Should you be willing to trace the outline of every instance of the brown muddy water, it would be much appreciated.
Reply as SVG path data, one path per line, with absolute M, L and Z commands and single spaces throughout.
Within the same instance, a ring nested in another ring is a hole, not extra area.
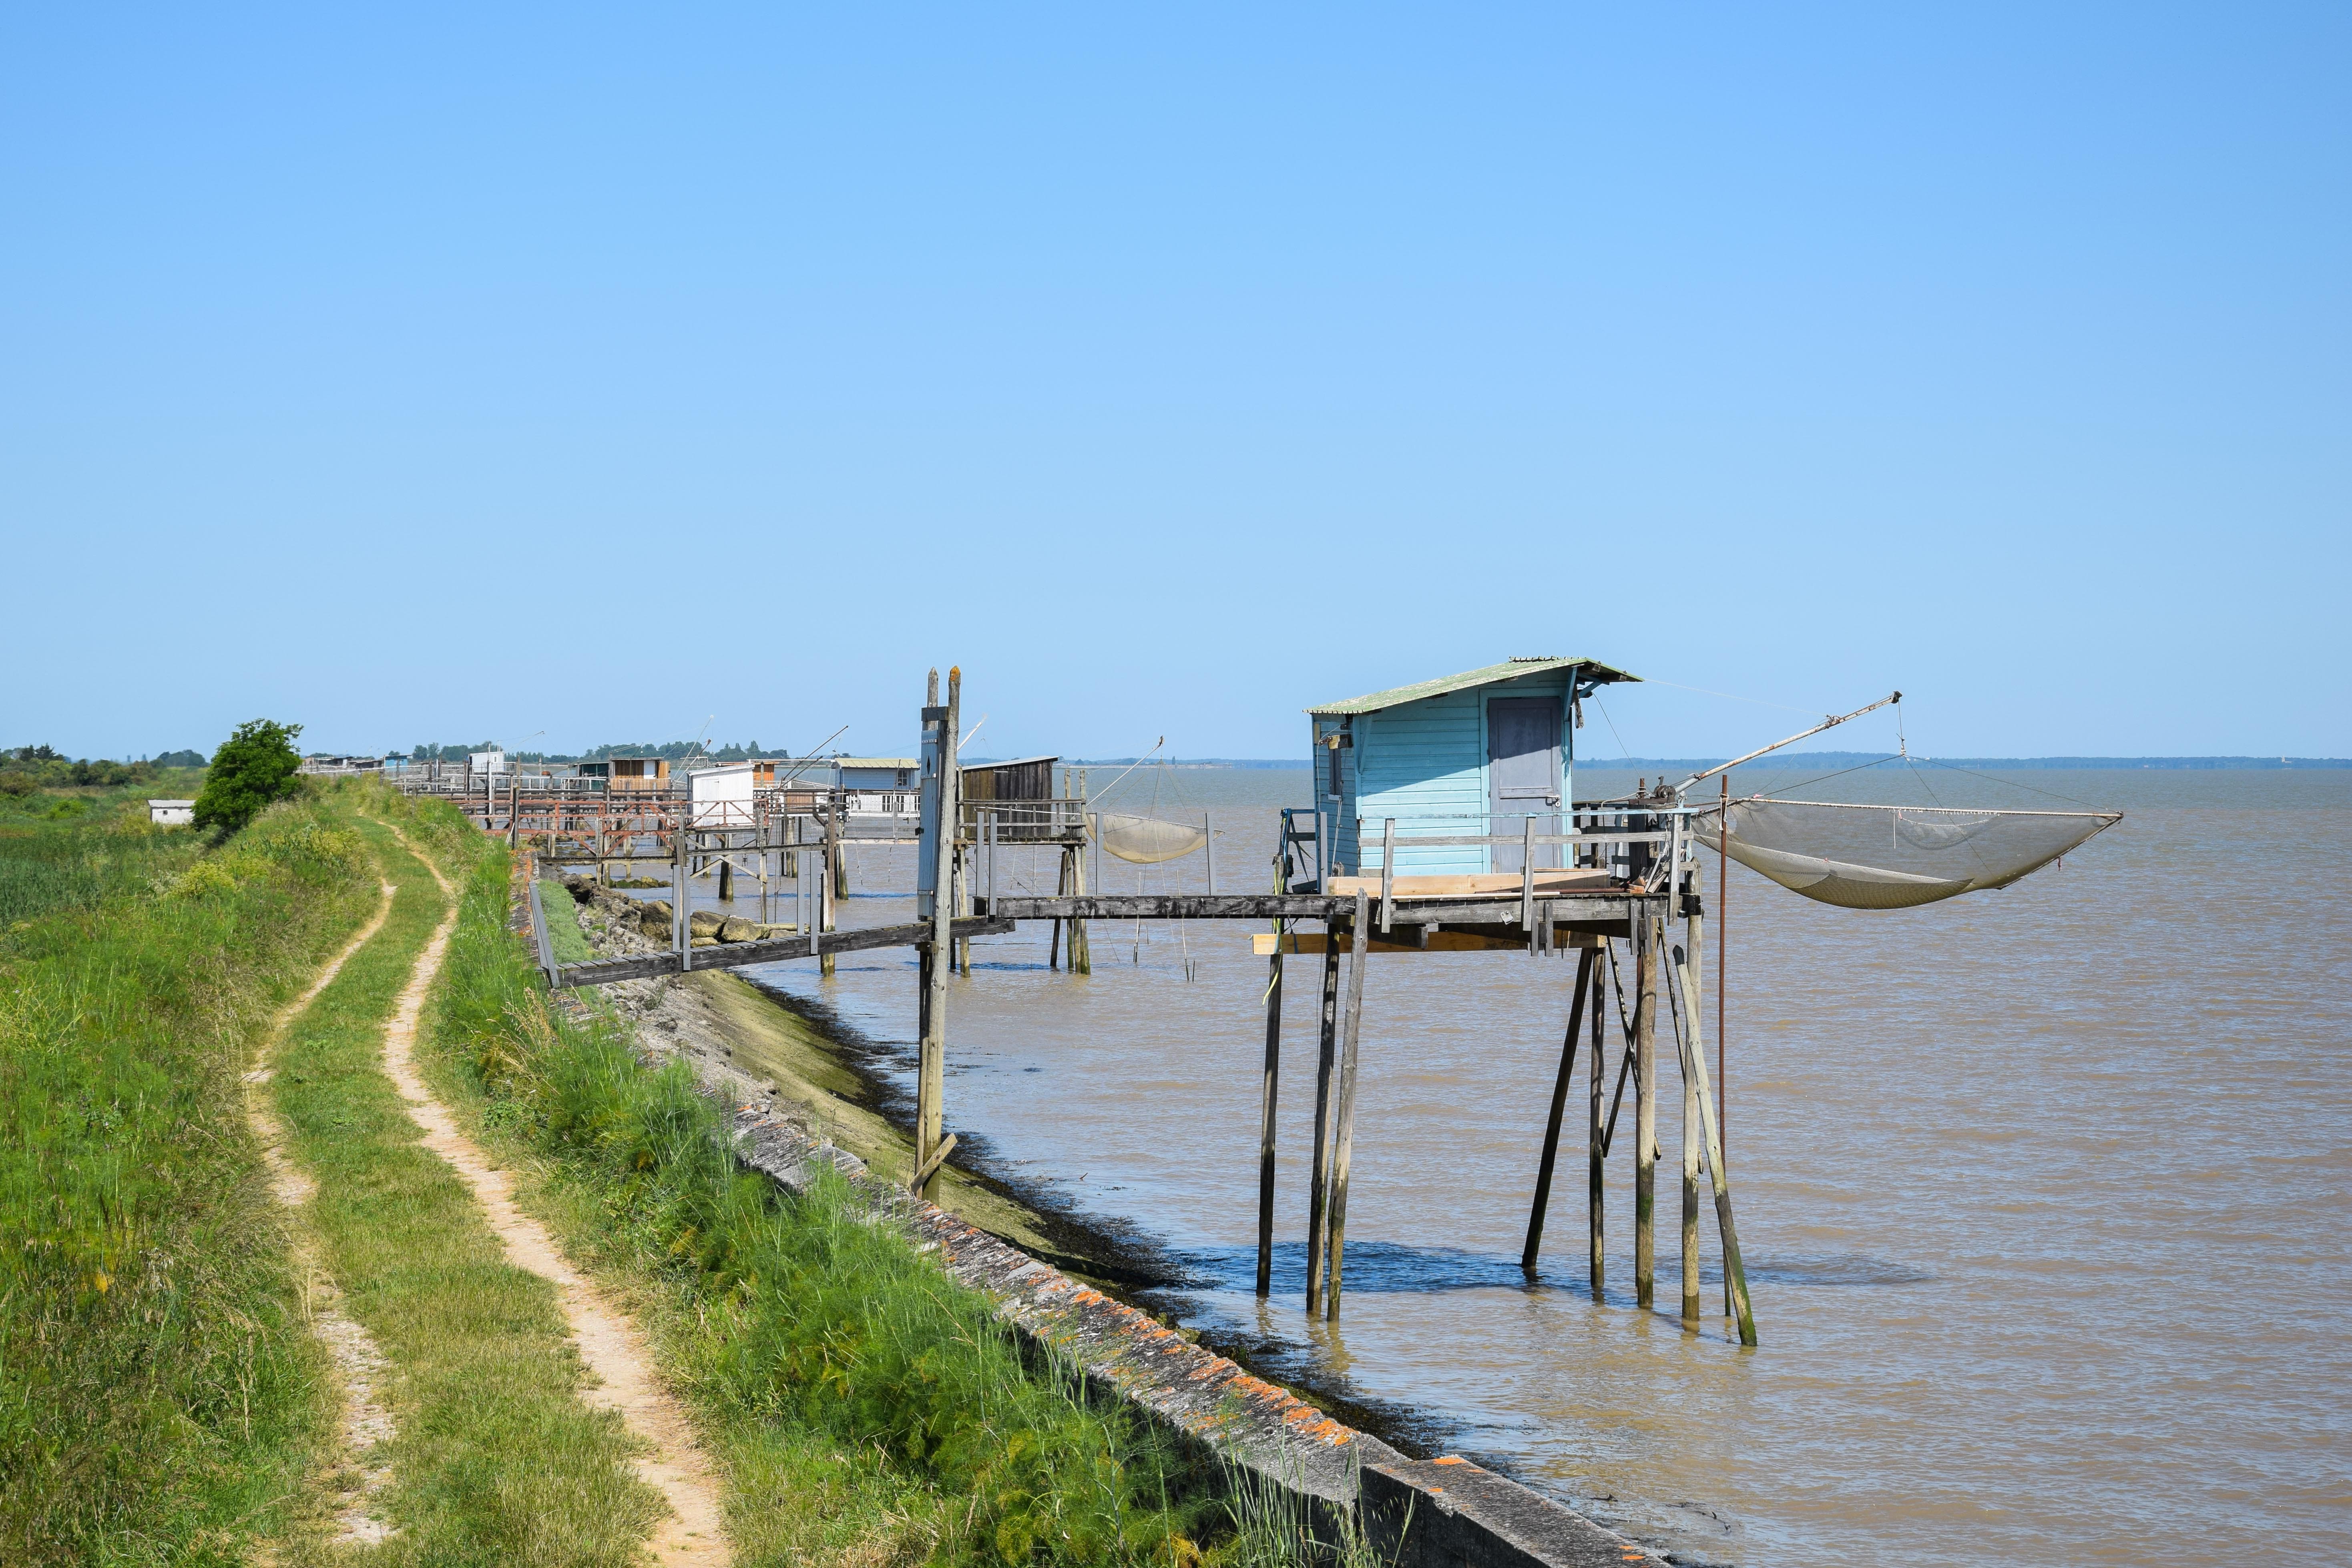
M 1048 971 L 1044 925 L 982 942 L 951 998 L 947 1122 L 992 1173 L 1161 1243 L 1185 1280 L 1154 1299 L 1279 1376 L 1393 1415 L 1426 1445 L 1473 1455 L 1686 1562 L 1759 1563 L 2180 1563 L 2262 1553 L 2273 1561 L 2352 1563 L 2352 1342 L 2345 1331 L 2352 1039 L 2352 772 L 2021 772 L 1994 779 L 1881 769 L 1790 792 L 1800 797 L 2032 807 L 2075 800 L 2127 811 L 2124 824 L 2014 889 L 1901 912 L 1816 906 L 1734 866 L 1728 904 L 1728 1158 L 1763 1344 L 1742 1352 L 1713 1315 L 1695 1336 L 1679 1327 L 1674 1199 L 1680 1097 L 1670 1079 L 1662 1110 L 1658 1312 L 1632 1304 L 1630 1137 L 1611 1159 L 1608 1289 L 1596 1304 L 1583 1262 L 1581 1135 L 1574 1115 L 1542 1273 L 1530 1284 L 1517 1261 L 1574 963 L 1511 954 L 1395 955 L 1369 970 L 1344 1314 L 1336 1330 L 1306 1317 L 1301 1300 L 1313 1052 L 1311 961 L 1294 961 L 1285 1032 L 1276 1295 L 1252 1295 L 1264 963 L 1240 924 L 1096 924 L 1091 978 Z M 751 971 L 756 980 L 859 1039 L 883 1076 L 911 1086 L 915 984 L 910 955 L 851 955 L 829 984 L 805 961 Z M 1276 806 L 1305 803 L 1303 772 L 1189 770 L 1129 781 L 1123 804 L 1217 814 L 1221 889 L 1264 886 Z M 847 925 L 909 919 L 910 850 L 855 848 Z M 1153 868 L 1110 865 L 1109 890 L 1199 889 L 1200 858 Z M 1001 890 L 1052 890 L 1052 865 L 1007 856 Z M 1752 772 L 1735 789 L 1779 790 L 1802 775 Z M 1631 783 L 1580 769 L 1580 795 Z M 1706 1300 L 1719 1303 L 1709 1215 Z

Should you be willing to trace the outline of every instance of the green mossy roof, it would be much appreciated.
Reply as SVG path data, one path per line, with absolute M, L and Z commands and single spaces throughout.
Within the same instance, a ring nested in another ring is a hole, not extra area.
M 1452 676 L 1311 707 L 1305 711 L 1316 717 L 1364 714 L 1460 690 L 1580 666 L 1587 672 L 1585 679 L 1600 683 L 1637 681 L 1642 679 L 1590 658 L 1522 658 Z

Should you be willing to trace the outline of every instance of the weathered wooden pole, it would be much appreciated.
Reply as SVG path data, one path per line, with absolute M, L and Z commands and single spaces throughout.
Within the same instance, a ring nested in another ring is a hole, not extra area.
M 1351 948 L 1348 998 L 1341 1026 L 1338 1101 L 1329 1203 L 1329 1238 L 1328 1247 L 1328 1316 L 1336 1320 L 1341 1305 L 1344 1241 L 1358 1079 L 1359 1043 L 1364 978 L 1369 954 L 1369 895 L 1359 888 L 1351 922 Z
M 1725 1155 L 1727 1159 L 1727 1058 L 1726 1017 L 1727 982 L 1727 844 L 1729 773 L 1720 779 L 1718 867 L 1718 901 L 1717 909 L 1717 935 L 1718 958 L 1717 1004 L 1717 1070 L 1716 1079 L 1718 1126 Z M 1727 1269 L 1724 1280 L 1725 1316 L 1736 1316 L 1736 1309 Z
M 1265 1023 L 1263 1068 L 1256 1294 L 1263 1299 L 1270 1294 L 1276 1188 L 1276 1130 L 1283 998 L 1284 956 L 1281 950 L 1281 922 L 1276 922 L 1277 937 L 1276 950 L 1269 961 L 1269 977 L 1265 997 Z
M 1603 1122 L 1604 1080 L 1604 1006 L 1609 974 L 1596 960 L 1591 981 L 1591 1036 L 1588 1068 L 1590 1086 L 1588 1151 L 1589 1265 L 1591 1288 L 1597 1301 L 1602 1297 L 1605 1277 L 1605 1250 L 1604 1167 L 1607 1136 Z
M 1071 973 L 1091 975 L 1090 939 L 1086 920 L 1074 918 L 1067 923 Z M 1073 894 L 1082 897 L 1087 893 L 1086 848 L 1083 837 L 1081 843 L 1072 849 Z
M 1707 1079 L 1703 1046 L 1695 1029 L 1685 1036 L 1685 1072 L 1696 1078 L 1701 1120 L 1721 1240 L 1725 1276 L 1732 1298 L 1739 1341 L 1751 1347 L 1759 1342 L 1734 1218 L 1727 1173 Z M 1685 956 L 1679 947 L 1675 953 L 1685 1011 L 1695 1018 L 1700 1003 L 1695 977 L 1683 962 Z
M 1698 1038 L 1698 1020 L 1685 1008 L 1680 1020 L 1685 1066 L 1681 1075 L 1683 1084 L 1680 1215 L 1681 1317 L 1685 1325 L 1696 1329 L 1700 1316 L 1699 1197 L 1700 1144 L 1696 1079 L 1688 1068 L 1689 1046 Z
M 1308 1197 L 1307 1310 L 1311 1317 L 1321 1312 L 1329 1163 L 1331 1093 L 1337 1050 L 1339 988 L 1339 935 L 1344 921 L 1327 918 L 1320 1001 L 1315 1116 Z
M 968 917 L 972 912 L 971 899 L 976 860 L 977 844 L 968 847 L 955 841 L 961 831 L 961 798 L 959 791 L 956 821 L 947 829 L 952 847 L 953 910 L 956 917 Z M 954 941 L 954 964 L 957 971 L 967 978 L 970 974 L 970 937 L 962 937 Z
M 733 868 L 731 856 L 722 853 L 719 866 L 717 897 L 721 902 L 732 901 L 732 877 Z
M 1644 910 L 1638 921 L 1637 996 L 1634 1026 L 1636 1117 L 1634 1233 L 1636 1301 L 1643 1309 L 1653 1306 L 1654 1292 L 1654 1193 L 1657 1144 L 1655 1133 L 1656 1096 L 1654 1064 L 1654 1041 L 1658 991 L 1658 922 Z
M 836 917 L 835 903 L 836 892 L 846 893 L 838 884 L 844 855 L 840 818 L 842 813 L 838 802 L 829 804 L 824 826 L 824 850 L 825 874 L 822 879 L 818 901 L 818 929 L 822 931 L 835 931 Z M 828 979 L 835 975 L 836 954 L 826 952 L 820 956 L 820 974 Z
M 1549 1110 L 1522 1259 L 1522 1270 L 1531 1275 L 1536 1271 L 1562 1126 L 1583 1019 L 1586 993 L 1594 964 L 1594 951 L 1589 947 L 1580 949 L 1570 1016 Z
M 919 901 L 928 890 L 929 908 L 919 911 L 929 918 L 932 930 L 927 963 L 921 966 L 927 1001 L 919 1051 L 915 1171 L 933 1170 L 924 1195 L 935 1194 L 939 1176 L 931 1157 L 940 1142 L 943 1125 L 944 1058 L 948 975 L 953 961 L 954 846 L 959 777 L 955 759 L 955 741 L 960 731 L 960 668 L 950 668 L 944 707 L 934 701 L 923 710 L 926 805 L 931 807 L 922 826 L 929 837 L 920 849 L 929 861 L 929 889 L 919 888 Z M 936 672 L 932 673 L 932 696 L 938 697 Z
M 828 840 L 831 849 L 832 896 L 834 900 L 847 899 L 850 891 L 845 842 L 842 829 L 847 814 L 847 795 L 845 791 L 835 791 L 829 805 Z
M 1045 966 L 1048 969 L 1061 969 L 1061 913 L 1045 922 L 1050 931 L 1045 947 Z M 1054 871 L 1054 898 L 1068 898 L 1070 894 L 1070 847 L 1064 843 L 1061 848 L 1061 864 Z
M 686 832 L 682 824 L 673 834 L 671 877 L 673 898 L 673 938 L 681 970 L 690 969 L 690 919 L 688 909 L 688 890 Z

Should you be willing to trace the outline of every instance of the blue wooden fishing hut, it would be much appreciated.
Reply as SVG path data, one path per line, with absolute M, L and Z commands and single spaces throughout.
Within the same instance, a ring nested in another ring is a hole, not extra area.
M 1588 658 L 1522 657 L 1466 672 L 1310 708 L 1319 836 L 1331 875 L 1380 871 L 1383 825 L 1393 818 L 1398 875 L 1431 876 L 1521 873 L 1523 852 L 1517 845 L 1410 847 L 1412 838 L 1517 834 L 1532 816 L 1537 835 L 1560 835 L 1570 801 L 1575 731 L 1581 724 L 1581 701 L 1603 685 L 1640 679 Z M 1560 866 L 1559 847 L 1538 847 L 1537 869 Z

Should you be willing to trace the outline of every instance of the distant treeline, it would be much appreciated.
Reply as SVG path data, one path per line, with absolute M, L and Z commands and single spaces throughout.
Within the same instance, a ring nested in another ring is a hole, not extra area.
M 704 755 L 718 761 L 732 762 L 758 758 L 783 758 L 790 754 L 782 750 L 767 751 L 754 739 L 745 742 L 730 742 L 716 748 L 690 742 L 605 743 L 581 753 L 559 753 L 526 751 L 509 753 L 511 760 L 522 763 L 570 763 L 607 760 L 612 757 L 660 757 L 675 761 L 694 755 Z M 409 755 L 414 762 L 462 762 L 471 753 L 499 749 L 495 741 L 468 744 L 418 744 Z
M 193 750 L 168 751 L 149 758 L 122 761 L 68 758 L 47 745 L 31 745 L 0 750 L 0 795 L 26 795 L 39 789 L 71 787 L 110 787 L 150 782 L 164 770 L 205 767 L 206 755 Z

